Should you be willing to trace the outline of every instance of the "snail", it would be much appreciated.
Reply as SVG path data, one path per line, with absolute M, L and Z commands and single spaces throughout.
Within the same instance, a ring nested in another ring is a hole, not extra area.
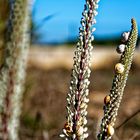
M 114 134 L 114 130 L 113 126 L 109 124 L 107 128 L 107 133 L 110 137 L 111 136 Z
M 122 33 L 122 41 L 123 43 L 127 42 L 128 38 L 129 38 L 130 32 L 126 32 Z
M 125 50 L 125 44 L 119 44 L 121 45 L 117 46 L 116 51 L 120 54 L 124 52 Z
M 124 72 L 124 65 L 120 63 L 117 63 L 115 66 L 115 72 L 121 74 Z
M 104 103 L 107 104 L 110 102 L 110 96 L 108 94 L 104 99 Z

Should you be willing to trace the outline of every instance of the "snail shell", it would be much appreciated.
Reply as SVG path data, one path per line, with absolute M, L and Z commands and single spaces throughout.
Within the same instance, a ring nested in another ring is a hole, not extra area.
M 124 65 L 120 63 L 117 63 L 115 66 L 115 72 L 121 74 L 124 72 Z
M 126 45 L 122 44 L 118 46 L 117 45 L 116 51 L 120 54 L 124 52 L 125 50 L 125 46 Z
M 128 38 L 129 38 L 130 32 L 124 32 L 122 35 L 122 42 L 125 42 L 123 43 L 127 42 Z
M 110 102 L 110 96 L 108 94 L 104 99 L 104 103 L 107 104 Z
M 109 124 L 107 128 L 107 133 L 110 137 L 111 136 L 114 134 L 114 130 L 113 126 Z

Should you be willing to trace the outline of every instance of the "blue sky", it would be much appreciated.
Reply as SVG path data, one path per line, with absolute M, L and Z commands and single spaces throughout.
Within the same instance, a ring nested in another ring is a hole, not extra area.
M 34 6 L 35 15 L 34 18 L 35 22 L 37 23 L 43 18 L 49 15 L 53 15 L 53 17 L 49 20 L 43 23 L 45 24 L 36 31 L 41 35 L 39 41 L 40 42 L 45 42 L 49 43 L 58 42 L 62 42 L 67 40 L 76 38 L 78 35 L 78 29 L 80 26 L 81 13 L 82 13 L 85 1 L 86 0 L 36 0 Z M 130 21 L 133 16 L 137 21 L 140 26 L 140 15 L 138 10 L 140 7 L 140 0 L 102 0 L 99 2 L 99 6 L 98 13 L 99 13 L 96 18 L 97 22 L 95 26 L 97 30 L 95 32 L 95 37 L 102 38 L 110 37 L 114 36 L 118 36 L 121 32 L 129 30 L 131 25 Z

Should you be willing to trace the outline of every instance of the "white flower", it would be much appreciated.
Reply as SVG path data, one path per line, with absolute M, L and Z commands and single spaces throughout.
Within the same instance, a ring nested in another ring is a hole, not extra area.
M 84 131 L 83 127 L 81 126 L 80 126 L 77 131 L 77 135 L 79 136 L 83 135 Z

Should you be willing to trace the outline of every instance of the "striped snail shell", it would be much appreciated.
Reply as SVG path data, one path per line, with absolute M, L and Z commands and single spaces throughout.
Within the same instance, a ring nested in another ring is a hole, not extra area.
M 120 63 L 117 63 L 115 66 L 115 72 L 121 74 L 124 72 L 124 65 Z
M 123 33 L 122 34 L 122 42 L 125 42 L 123 43 L 127 42 L 128 38 L 129 38 L 130 32 L 125 32 Z
M 117 46 L 116 51 L 120 54 L 124 52 L 125 50 L 125 44 L 120 44 L 122 45 Z

